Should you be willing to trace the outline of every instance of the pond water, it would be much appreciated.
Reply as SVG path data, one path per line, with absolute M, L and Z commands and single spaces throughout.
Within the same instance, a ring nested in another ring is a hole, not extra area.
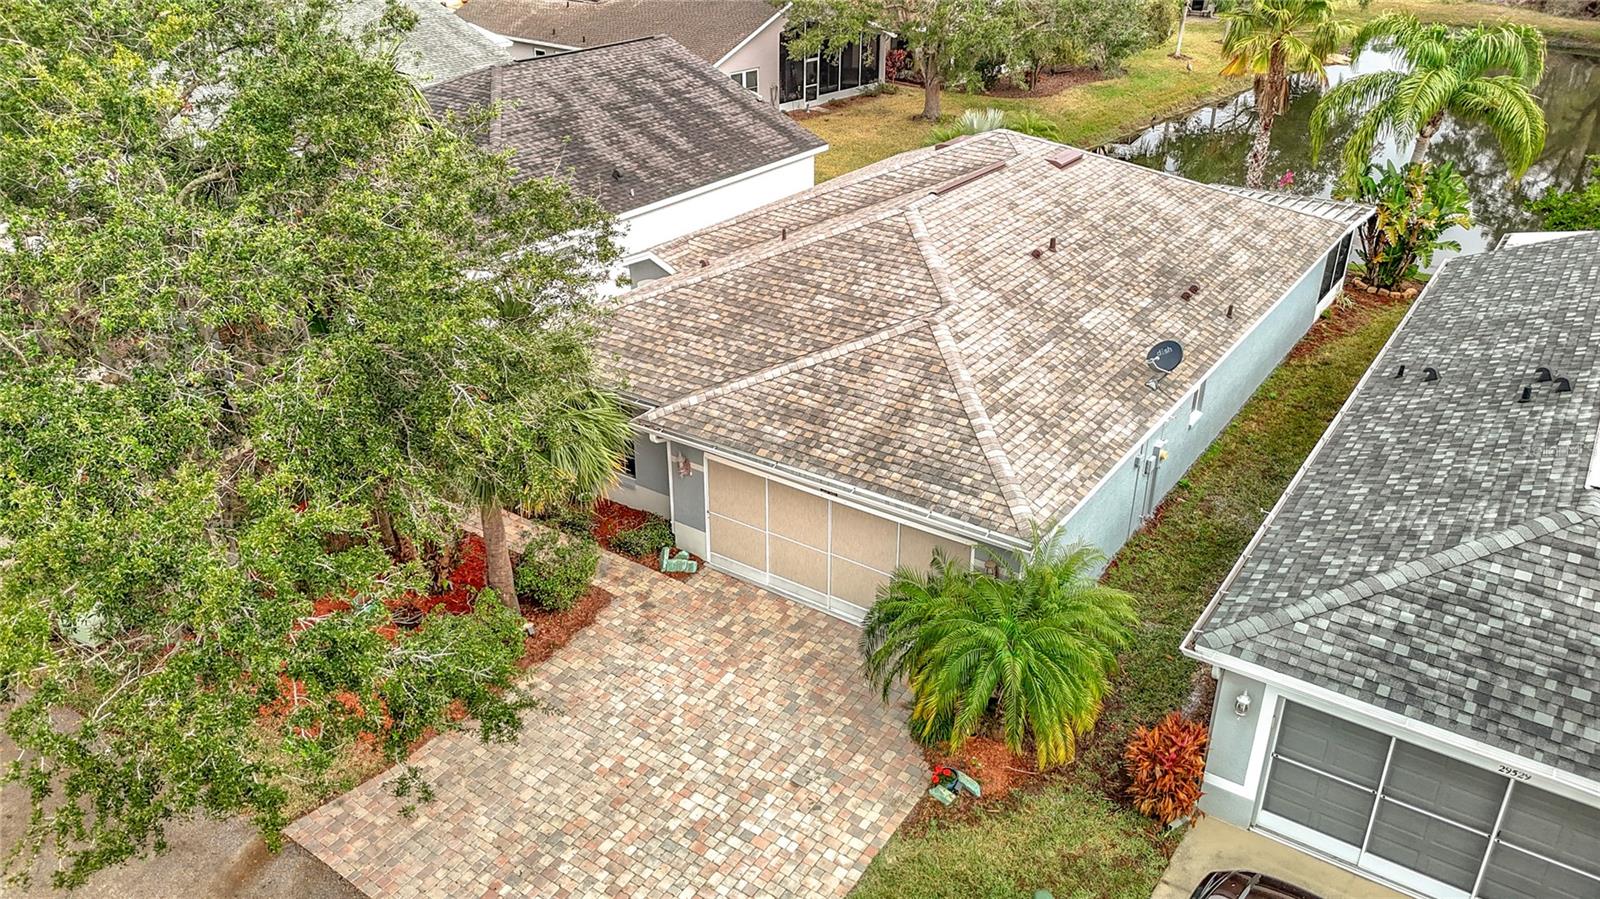
M 1535 228 L 1538 224 L 1524 209 L 1525 202 L 1554 186 L 1569 191 L 1580 184 L 1588 167 L 1586 156 L 1600 153 L 1600 56 L 1551 51 L 1544 79 L 1535 91 L 1547 119 L 1548 135 L 1544 152 L 1519 183 L 1508 178 L 1495 141 L 1485 128 L 1448 120 L 1429 148 L 1430 161 L 1452 161 L 1465 178 L 1472 197 L 1474 229 L 1454 229 L 1447 236 L 1460 242 L 1465 253 L 1478 252 L 1507 232 Z M 1257 127 L 1253 96 L 1248 91 L 1225 102 L 1156 124 L 1129 139 L 1103 148 L 1112 155 L 1209 183 L 1243 184 L 1246 158 Z M 1269 185 L 1289 170 L 1294 174 L 1293 192 L 1328 197 L 1336 180 L 1342 141 L 1335 134 L 1314 164 L 1310 155 L 1309 118 L 1324 88 L 1314 79 L 1297 79 L 1287 111 L 1275 123 L 1268 173 Z M 1386 53 L 1363 53 L 1355 64 L 1329 67 L 1330 85 L 1363 73 L 1397 68 L 1396 60 Z M 1400 145 L 1388 134 L 1377 149 L 1378 160 L 1408 161 L 1412 144 Z M 1452 253 L 1437 254 L 1435 266 Z

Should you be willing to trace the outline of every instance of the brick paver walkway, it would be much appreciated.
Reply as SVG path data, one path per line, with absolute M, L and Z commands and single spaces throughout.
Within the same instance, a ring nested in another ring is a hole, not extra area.
M 924 790 L 922 756 L 906 737 L 901 711 L 882 703 L 860 677 L 855 627 L 710 570 L 684 585 L 607 554 L 599 578 L 617 597 L 592 625 L 532 674 L 530 689 L 564 708 L 557 717 L 531 716 L 517 744 L 488 746 L 469 734 L 453 734 L 431 741 L 412 759 L 437 795 L 407 819 L 380 776 L 294 823 L 288 834 L 373 897 L 688 897 L 843 896 Z

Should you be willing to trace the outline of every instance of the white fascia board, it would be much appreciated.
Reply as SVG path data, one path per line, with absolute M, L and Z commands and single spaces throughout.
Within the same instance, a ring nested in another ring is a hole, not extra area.
M 817 155 L 829 149 L 829 145 L 825 144 L 820 147 L 811 149 L 689 190 L 642 206 L 619 213 L 615 217 L 620 221 L 626 221 L 698 196 L 742 181 Z
M 785 17 L 792 4 L 786 4 L 755 30 L 754 30 L 714 63 L 715 67 L 719 68 L 737 53 L 779 19 Z
M 500 34 L 499 36 L 503 37 L 513 42 L 533 46 L 551 48 L 566 51 L 576 51 L 584 48 L 555 43 L 554 41 L 538 40 L 508 35 Z
M 1046 536 L 1046 542 L 1053 540 L 1072 515 L 1088 504 L 1147 442 L 1159 432 L 1175 413 L 1180 410 L 1193 389 L 1179 395 L 1176 401 L 1159 420 L 1145 431 L 1106 472 L 1076 505 L 1062 513 Z M 1258 317 L 1248 330 L 1229 346 L 1222 356 L 1193 383 L 1197 385 L 1206 382 L 1229 362 L 1244 342 L 1257 331 L 1268 318 L 1286 301 L 1297 286 L 1320 265 L 1326 262 L 1327 254 L 1326 250 L 1287 287 L 1277 300 Z M 1336 247 L 1348 236 L 1353 235 L 1362 223 L 1352 225 L 1328 246 Z
M 1192 657 L 1276 687 L 1287 698 L 1353 714 L 1356 723 L 1362 724 L 1364 719 L 1395 735 L 1407 737 L 1427 748 L 1443 749 L 1449 752 L 1471 754 L 1494 764 L 1540 778 L 1532 786 L 1543 788 L 1560 787 L 1559 794 L 1589 805 L 1600 807 L 1600 782 L 1574 774 L 1437 726 L 1421 722 L 1265 667 L 1204 648 L 1197 647 L 1185 652 Z
M 1450 260 L 1446 260 L 1424 286 L 1423 290 L 1407 310 L 1401 321 L 1392 332 L 1315 444 L 1256 531 L 1249 542 L 1180 645 L 1180 650 L 1194 658 L 1200 658 L 1191 650 L 1198 647 L 1197 641 L 1200 628 L 1210 619 L 1221 599 L 1232 587 L 1246 562 L 1264 537 L 1269 527 L 1280 513 L 1313 464 L 1318 458 L 1376 369 L 1378 362 L 1398 339 L 1416 310 L 1420 308 L 1430 289 L 1439 279 Z

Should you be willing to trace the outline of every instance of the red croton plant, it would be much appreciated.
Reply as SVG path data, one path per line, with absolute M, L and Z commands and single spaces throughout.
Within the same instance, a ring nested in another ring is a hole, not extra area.
M 1196 805 L 1202 794 L 1201 783 L 1204 771 L 1208 732 L 1204 723 L 1188 720 L 1177 712 L 1173 712 L 1153 727 L 1139 727 L 1127 746 L 1124 757 L 1132 780 L 1129 789 L 1135 808 L 1165 825 L 1181 819 L 1198 815 Z

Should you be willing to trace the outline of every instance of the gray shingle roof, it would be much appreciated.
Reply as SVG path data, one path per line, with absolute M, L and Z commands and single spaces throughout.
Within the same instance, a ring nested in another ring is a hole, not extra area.
M 763 0 L 471 0 L 457 13 L 466 20 L 501 35 L 568 47 L 584 48 L 659 34 L 669 35 L 706 61 L 714 64 L 778 13 L 778 7 Z
M 401 0 L 402 4 L 416 14 L 418 20 L 411 32 L 406 35 L 397 53 L 396 68 L 420 85 L 429 85 L 511 60 L 510 52 L 497 44 L 493 38 L 459 18 L 436 0 Z M 344 20 L 352 29 L 361 29 L 375 22 L 385 12 L 386 0 L 352 0 L 340 10 Z
M 1169 410 L 1345 232 L 1343 224 L 1090 153 L 1064 169 L 1049 161 L 1063 146 L 1003 131 L 897 156 L 655 250 L 679 272 L 626 294 L 602 341 L 628 394 L 653 409 L 638 419 L 647 428 L 740 451 L 942 515 L 980 531 L 1023 540 L 1034 522 L 1051 524 L 1076 505 Z M 1177 337 L 1189 348 L 1186 363 L 1157 390 L 1148 389 L 1144 353 L 1156 341 Z M 1192 283 L 1203 287 L 1192 301 L 1178 296 Z
M 510 150 L 514 164 L 524 176 L 560 175 L 581 191 L 594 196 L 612 213 L 623 213 L 826 145 L 821 140 L 669 38 L 657 36 L 582 51 L 520 61 L 480 71 L 425 89 L 424 94 L 437 112 L 461 112 L 498 102 L 502 114 L 490 131 L 489 143 L 497 150 Z
M 1197 630 L 1199 645 L 1590 778 L 1600 775 L 1600 512 L 1600 467 L 1594 468 L 1600 436 L 1600 234 L 1458 258 L 1441 271 L 1353 397 Z M 1568 394 L 1534 380 L 1539 365 L 1572 380 Z M 1524 385 L 1534 386 L 1531 402 L 1517 402 Z M 1438 369 L 1438 381 L 1421 381 L 1427 366 Z

